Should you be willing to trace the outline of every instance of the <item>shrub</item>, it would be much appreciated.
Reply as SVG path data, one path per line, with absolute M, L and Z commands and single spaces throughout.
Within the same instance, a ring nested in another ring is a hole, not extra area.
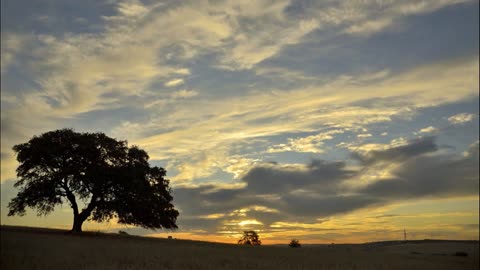
M 299 241 L 300 240 L 294 239 L 292 239 L 289 244 L 289 247 L 293 248 L 297 248 L 301 247 L 301 245 Z

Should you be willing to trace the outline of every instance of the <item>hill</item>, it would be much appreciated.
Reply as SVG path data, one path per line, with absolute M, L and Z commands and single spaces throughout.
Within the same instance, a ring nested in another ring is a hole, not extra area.
M 423 241 L 405 242 L 395 241 L 360 244 L 327 245 L 309 246 L 296 249 L 274 246 L 253 247 L 197 241 L 165 239 L 90 232 L 82 234 L 67 234 L 64 230 L 1 226 L 1 269 L 156 269 L 288 269 L 441 269 L 478 269 L 479 263 L 478 251 L 479 247 L 478 241 Z

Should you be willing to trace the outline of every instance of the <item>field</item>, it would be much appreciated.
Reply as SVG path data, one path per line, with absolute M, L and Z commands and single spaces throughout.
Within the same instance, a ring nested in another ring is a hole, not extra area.
M 384 242 L 364 244 L 336 245 L 332 246 L 324 245 L 306 246 L 294 249 L 283 246 L 267 246 L 253 247 L 194 241 L 151 238 L 98 233 L 92 232 L 80 235 L 71 235 L 59 230 L 1 226 L 1 269 L 53 269 L 165 269 L 233 269 L 357 269 L 473 269 L 479 269 L 479 241 L 432 241 Z M 463 256 L 456 256 L 456 252 L 463 252 Z

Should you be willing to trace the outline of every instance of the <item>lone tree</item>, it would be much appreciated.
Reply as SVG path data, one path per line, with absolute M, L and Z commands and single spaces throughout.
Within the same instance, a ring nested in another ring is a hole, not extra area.
M 77 133 L 70 129 L 62 129 L 45 133 L 39 136 L 35 136 L 26 143 L 15 145 L 13 149 L 17 155 L 17 159 L 20 164 L 17 170 L 18 181 L 14 185 L 21 189 L 16 197 L 12 199 L 8 206 L 9 210 L 8 215 L 25 215 L 26 206 L 35 209 L 38 215 L 46 215 L 53 211 L 55 206 L 69 201 L 74 215 L 72 232 L 81 232 L 83 223 L 87 218 L 99 222 L 107 221 L 113 218 L 118 218 L 118 223 L 135 225 L 150 229 L 157 229 L 162 228 L 173 229 L 177 228 L 176 221 L 179 212 L 174 209 L 169 181 L 165 179 L 166 172 L 163 168 L 150 166 L 148 162 L 149 157 L 145 151 L 135 146 L 129 147 L 126 141 L 118 141 L 109 137 L 102 133 Z M 82 201 L 85 207 L 79 211 L 79 201 Z
M 300 240 L 294 239 L 292 239 L 289 244 L 289 247 L 293 248 L 297 248 L 301 247 L 301 245 L 299 241 Z
M 244 233 L 241 239 L 239 241 L 238 239 L 238 244 L 249 245 L 261 245 L 261 240 L 259 240 L 259 238 L 258 234 L 254 231 L 244 231 Z

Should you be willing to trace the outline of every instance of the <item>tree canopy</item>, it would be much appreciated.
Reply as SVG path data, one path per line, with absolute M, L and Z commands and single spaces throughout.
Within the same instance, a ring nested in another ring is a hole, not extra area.
M 298 239 L 292 239 L 289 244 L 289 247 L 293 248 L 297 248 L 301 247 L 301 245 Z
M 254 231 L 244 231 L 244 233 L 241 239 L 239 241 L 238 239 L 238 244 L 249 245 L 261 245 L 261 240 L 259 240 L 259 238 L 258 234 Z
M 107 221 L 113 218 L 117 218 L 119 223 L 139 226 L 149 229 L 158 229 L 162 228 L 173 229 L 177 228 L 176 220 L 179 213 L 171 202 L 173 199 L 169 185 L 169 181 L 165 178 L 166 172 L 163 168 L 149 165 L 149 156 L 145 151 L 135 146 L 128 147 L 127 141 L 118 141 L 101 133 L 77 133 L 70 129 L 62 129 L 45 133 L 39 136 L 35 136 L 27 142 L 13 147 L 20 165 L 17 169 L 18 180 L 14 186 L 21 189 L 16 197 L 12 199 L 8 206 L 9 210 L 8 215 L 25 215 L 27 207 L 35 209 L 38 215 L 46 215 L 52 212 L 55 206 L 68 201 L 73 211 L 74 217 L 72 231 L 80 232 L 83 223 L 87 218 L 99 222 Z M 79 201 L 84 202 L 85 207 L 79 211 Z

